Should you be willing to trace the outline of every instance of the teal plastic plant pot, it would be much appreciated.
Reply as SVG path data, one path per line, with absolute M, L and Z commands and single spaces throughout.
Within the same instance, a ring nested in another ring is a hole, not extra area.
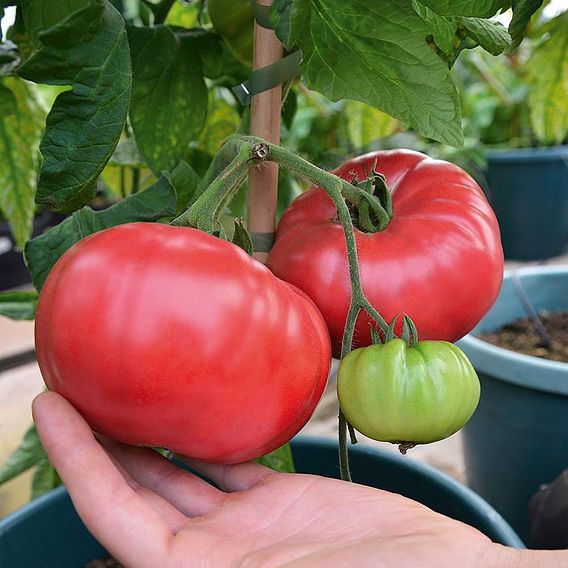
M 507 259 L 532 260 L 560 255 L 565 251 L 568 237 L 568 146 L 562 146 L 487 152 L 487 180 L 489 187 L 488 196 L 499 222 L 504 253 Z
M 501 516 L 483 500 L 469 489 L 438 471 L 388 451 L 365 447 L 353 446 L 350 452 L 352 468 L 355 481 L 399 493 L 419 501 L 433 509 L 476 527 L 496 542 L 515 547 L 523 548 L 523 543 Z M 0 566 L 8 568 L 79 568 L 92 559 L 104 556 L 105 551 L 88 532 L 75 512 L 66 490 L 60 488 L 31 503 L 0 522 Z M 292 442 L 297 471 L 304 473 L 312 473 L 332 477 L 338 477 L 337 445 L 334 441 L 315 438 L 297 438 Z
M 568 465 L 568 364 L 556 362 L 521 354 L 492 345 L 476 337 L 480 333 L 497 330 L 505 324 L 527 316 L 515 291 L 510 273 L 507 273 L 495 305 L 475 329 L 458 343 L 471 360 L 479 375 L 482 387 L 480 403 L 472 418 L 463 429 L 464 452 L 468 484 L 503 515 L 523 539 L 528 542 L 529 530 L 529 515 L 528 502 L 542 484 L 552 482 Z M 534 267 L 517 271 L 523 290 L 536 310 L 568 310 L 568 267 Z

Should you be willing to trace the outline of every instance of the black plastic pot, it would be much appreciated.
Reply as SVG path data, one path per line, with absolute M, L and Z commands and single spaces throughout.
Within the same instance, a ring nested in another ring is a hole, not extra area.
M 354 481 L 396 492 L 421 502 L 439 512 L 460 520 L 478 528 L 496 542 L 515 547 L 523 547 L 523 543 L 500 515 L 471 490 L 436 470 L 391 452 L 367 447 L 358 446 L 351 449 L 351 463 Z M 45 567 L 76 568 L 83 566 L 86 562 L 104 555 L 105 551 L 90 535 L 76 514 L 65 488 L 60 488 L 31 503 L 0 522 L 0 566 L 12 568 L 41 568 Z M 338 477 L 337 446 L 334 441 L 315 438 L 297 438 L 292 443 L 296 467 L 299 472 L 317 474 L 332 477 Z
M 489 199 L 499 221 L 505 257 L 509 259 L 534 260 L 560 255 L 565 251 L 568 237 L 568 146 L 535 148 L 487 152 L 487 179 L 489 186 Z

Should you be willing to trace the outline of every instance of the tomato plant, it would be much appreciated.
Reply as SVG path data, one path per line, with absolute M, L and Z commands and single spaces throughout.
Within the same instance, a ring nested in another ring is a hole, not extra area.
M 233 463 L 256 458 L 281 446 L 301 429 L 313 412 L 326 384 L 330 361 L 329 339 L 323 319 L 311 301 L 299 290 L 273 276 L 268 269 L 234 245 L 193 229 L 137 222 L 105 230 L 84 239 L 67 251 L 54 267 L 42 289 L 36 316 L 36 345 L 38 361 L 47 386 L 65 396 L 78 409 L 96 431 L 130 444 L 164 447 L 209 462 Z
M 481 189 L 469 175 L 453 164 L 431 159 L 417 151 L 396 150 L 370 153 L 346 162 L 334 172 L 343 179 L 363 179 L 376 167 L 385 177 L 392 196 L 392 217 L 383 229 L 372 233 L 356 230 L 362 286 L 371 304 L 389 321 L 399 313 L 406 312 L 414 320 L 422 338 L 455 341 L 470 331 L 493 304 L 502 282 L 503 257 L 497 221 Z M 351 292 L 343 232 L 333 203 L 322 189 L 314 187 L 294 201 L 283 216 L 278 226 L 275 245 L 269 256 L 268 265 L 276 275 L 300 287 L 312 298 L 323 314 L 331 334 L 334 354 L 338 356 L 351 297 Z M 354 344 L 359 347 L 370 343 L 369 317 L 361 316 L 355 330 Z
M 469 419 L 477 406 L 480 395 L 480 383 L 475 371 L 464 353 L 453 344 L 442 341 L 419 341 L 409 347 L 400 339 L 394 339 L 384 344 L 355 349 L 342 360 L 338 373 L 337 389 L 340 406 L 347 419 L 358 431 L 375 440 L 400 444 L 404 446 L 434 442 L 445 438 L 457 432 Z
M 231 196 L 215 203 L 215 209 L 192 209 L 205 193 L 231 179 L 241 186 L 252 155 L 220 157 L 234 142 L 222 143 L 235 132 L 248 133 L 251 113 L 234 96 L 234 87 L 247 80 L 253 92 L 260 90 L 258 77 L 278 75 L 272 68 L 249 77 L 250 12 L 245 1 L 176 2 L 172 0 L 1 0 L 0 18 L 11 13 L 14 19 L 0 39 L 0 149 L 5 159 L 0 161 L 0 207 L 23 250 L 36 291 L 5 294 L 0 299 L 0 314 L 32 319 L 38 294 L 49 277 L 43 297 L 57 297 L 60 310 L 66 309 L 66 300 L 51 287 L 62 271 L 54 266 L 67 249 L 86 237 L 118 225 L 141 221 L 170 222 L 201 227 L 201 213 L 211 214 L 205 231 L 223 233 L 214 215 L 227 209 Z M 510 30 L 490 18 L 511 5 L 510 1 L 452 3 L 427 1 L 373 3 L 372 8 L 357 0 L 275 0 L 263 25 L 272 28 L 287 52 L 302 52 L 296 79 L 287 78 L 291 101 L 310 101 L 311 119 L 300 107 L 296 120 L 287 119 L 282 140 L 300 141 L 319 139 L 319 147 L 345 156 L 345 147 L 334 148 L 334 137 L 315 127 L 338 100 L 351 99 L 348 123 L 364 132 L 347 151 L 378 139 L 377 120 L 400 121 L 424 137 L 459 147 L 462 139 L 459 98 L 449 70 L 462 50 L 477 45 L 495 55 L 520 41 L 527 23 L 539 4 L 514 3 Z M 127 318 L 120 322 L 122 333 L 108 336 L 109 328 L 93 326 L 81 342 L 102 350 L 105 336 L 110 352 L 89 358 L 94 370 L 115 365 L 125 372 L 143 362 L 173 366 L 177 356 L 184 362 L 189 348 L 205 358 L 218 337 L 233 330 L 234 345 L 217 355 L 216 365 L 241 357 L 235 346 L 245 344 L 251 366 L 254 358 L 273 360 L 265 351 L 280 351 L 279 340 L 265 341 L 264 331 L 275 316 L 271 311 L 263 322 L 251 323 L 251 333 L 258 336 L 254 354 L 243 323 L 219 318 L 203 337 L 192 336 L 192 345 L 166 346 L 171 328 L 153 327 L 158 322 L 185 322 L 187 301 L 199 315 L 217 299 L 210 295 L 198 305 L 175 288 L 176 274 L 188 268 L 182 256 L 152 255 L 147 272 L 168 274 L 169 295 L 158 290 L 149 302 L 140 282 L 113 286 L 127 263 L 108 264 L 90 279 L 109 295 L 96 309 L 81 303 L 86 315 L 102 317 L 108 305 L 123 306 L 113 294 L 131 306 L 144 297 L 135 313 L 140 325 Z M 421 251 L 414 256 L 393 256 L 377 275 L 381 282 L 398 282 L 402 271 L 408 278 L 404 292 L 417 323 L 447 327 L 450 320 L 464 325 L 471 306 L 456 302 L 458 273 L 465 284 L 476 279 L 480 289 L 472 302 L 479 310 L 492 294 L 483 265 L 477 266 L 458 255 L 473 248 L 451 249 L 437 231 L 427 231 L 424 243 L 418 230 L 406 249 Z M 357 200 L 347 182 L 340 186 L 313 167 L 297 166 L 280 152 L 290 170 L 323 187 L 326 181 L 342 222 L 349 261 L 350 282 L 345 282 L 346 264 L 325 267 L 342 302 L 350 284 L 353 314 L 364 309 L 376 322 L 381 317 L 364 295 L 359 276 L 358 245 L 365 294 L 368 294 L 366 243 L 386 236 L 401 220 L 395 194 L 395 220 L 376 236 L 358 233 L 356 243 L 343 197 Z M 0 474 L 0 483 L 35 464 L 41 489 L 51 488 L 54 478 L 32 428 L 13 461 Z M 45 234 L 29 240 L 36 204 L 69 217 Z M 94 212 L 86 205 L 103 185 L 119 202 L 105 211 Z M 116 345 L 128 346 L 127 353 L 151 336 L 157 359 L 138 350 L 136 357 L 118 358 Z M 280 362 L 290 372 L 310 356 L 303 352 L 309 342 Z M 260 280 L 281 300 L 287 286 L 268 276 Z M 495 236 L 490 223 L 472 237 L 485 246 Z M 433 309 L 445 292 L 452 295 L 453 308 L 446 312 Z M 210 273 L 226 274 L 222 254 L 212 256 Z M 271 242 L 272 219 L 258 230 L 264 247 Z M 67 323 L 54 312 L 53 334 L 64 337 Z M 268 393 L 267 404 L 275 411 L 266 428 L 284 414 Z M 256 426 L 264 415 L 243 412 L 238 418 Z M 176 399 L 161 416 L 168 421 L 175 413 Z M 236 278 L 252 281 L 247 264 Z M 52 359 L 39 340 L 42 364 Z M 225 424 L 229 446 L 236 428 Z M 216 418 L 200 408 L 205 425 Z M 339 242 L 339 225 L 325 220 L 338 233 L 329 239 Z M 79 335 L 68 338 L 79 354 Z M 334 217 L 330 202 L 321 197 L 321 204 Z M 264 295 L 255 290 L 248 302 L 254 303 Z M 79 325 L 79 315 L 67 312 L 73 325 Z M 112 422 L 118 429 L 119 411 L 114 408 Z M 79 250 L 98 240 L 97 236 L 78 245 Z M 124 249 L 124 259 L 143 253 Z M 79 290 L 68 295 L 80 305 Z M 41 326 L 41 312 L 37 332 L 50 337 Z M 167 295 L 178 300 L 176 308 L 168 302 Z M 49 311 L 49 302 L 42 301 L 40 309 Z M 486 207 L 472 190 L 470 197 Z M 309 301 L 289 292 L 301 304 Z M 263 412 L 257 396 L 255 412 Z M 358 331 L 356 342 L 367 333 Z M 229 299 L 221 294 L 220 306 Z M 416 261 L 416 271 L 407 264 Z

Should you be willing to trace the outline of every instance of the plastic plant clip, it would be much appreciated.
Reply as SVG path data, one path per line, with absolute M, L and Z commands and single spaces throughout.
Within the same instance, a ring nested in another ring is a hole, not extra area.
M 292 53 L 272 64 L 253 71 L 248 80 L 232 88 L 240 103 L 245 106 L 250 105 L 253 96 L 273 88 L 280 84 L 292 79 L 298 75 L 299 67 L 302 57 L 301 51 L 299 50 Z

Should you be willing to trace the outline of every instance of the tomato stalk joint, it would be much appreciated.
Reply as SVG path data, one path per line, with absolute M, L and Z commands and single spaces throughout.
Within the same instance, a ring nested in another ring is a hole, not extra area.
M 384 175 L 377 171 L 376 162 L 366 179 L 359 181 L 355 171 L 351 183 L 353 191 L 343 188 L 342 194 L 347 202 L 355 227 L 366 233 L 374 233 L 386 229 L 393 215 L 391 192 L 388 188 Z

